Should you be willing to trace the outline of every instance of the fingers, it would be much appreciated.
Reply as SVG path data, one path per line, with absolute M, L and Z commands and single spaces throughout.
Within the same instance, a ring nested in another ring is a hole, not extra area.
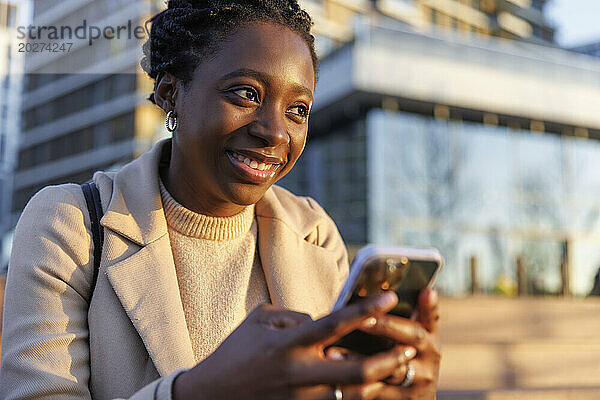
M 419 296 L 418 303 L 418 321 L 430 332 L 434 334 L 438 332 L 439 319 L 438 300 L 438 292 L 430 288 L 427 288 L 422 290 Z
M 405 397 L 393 397 L 394 392 L 397 396 L 402 393 L 407 398 L 430 399 L 436 399 L 429 396 L 433 393 L 434 395 L 437 387 L 437 373 L 433 370 L 422 360 L 415 359 L 408 362 L 401 367 L 390 377 L 382 381 L 387 384 L 386 387 L 381 389 L 378 399 L 384 399 L 391 398 L 396 399 Z M 408 369 L 407 364 L 410 364 L 414 371 L 414 379 L 411 385 L 406 388 L 400 386 L 405 379 Z
M 263 313 L 259 318 L 259 322 L 272 329 L 283 329 L 295 327 L 305 323 L 313 321 L 310 315 L 289 310 L 282 310 L 278 311 L 272 310 L 274 311 Z
M 303 324 L 297 327 L 290 335 L 289 339 L 292 345 L 304 346 L 316 344 L 320 344 L 326 346 L 333 343 L 342 337 L 359 327 L 368 317 L 384 313 L 392 309 L 397 303 L 397 296 L 392 292 L 388 292 L 379 296 L 371 298 L 349 305 L 322 318 L 309 324 Z
M 422 380 L 418 381 L 419 373 L 415 372 L 415 381 L 410 387 L 404 388 L 400 386 L 388 384 L 378 389 L 377 399 L 380 400 L 435 400 L 436 398 L 437 387 L 433 384 L 428 384 Z
M 377 400 L 406 400 L 411 399 L 407 391 L 402 388 L 395 386 L 387 385 L 379 390 Z
M 338 389 L 341 393 L 341 398 L 345 400 L 369 400 L 376 399 L 378 395 L 384 384 L 380 382 L 376 382 L 371 384 L 361 385 L 343 386 L 333 387 L 332 389 L 333 393 L 329 394 L 329 397 L 324 398 L 328 400 L 332 399 L 336 399 L 336 395 L 335 390 Z
M 361 354 L 357 353 L 345 348 L 333 346 L 325 350 L 325 355 L 326 359 L 331 360 L 337 361 L 350 360 L 361 360 L 365 358 L 365 356 Z
M 333 346 L 325 350 L 325 355 L 326 359 L 331 360 L 337 361 L 348 360 L 362 360 L 366 358 L 365 354 L 358 353 L 348 349 L 341 347 Z M 407 361 L 409 361 L 415 357 L 417 353 L 416 349 L 412 346 L 398 345 L 396 349 L 401 352 L 405 355 Z
M 427 335 L 426 331 L 420 323 L 403 318 L 391 315 L 384 315 L 376 318 L 373 325 L 369 327 L 363 326 L 361 330 L 370 334 L 384 336 L 403 344 L 413 346 L 419 349 L 425 340 Z
M 362 385 L 338 386 L 322 385 L 300 390 L 301 392 L 300 398 L 315 400 L 336 400 L 336 389 L 341 390 L 341 396 L 343 400 L 371 400 L 378 399 L 379 393 L 384 386 L 384 384 L 380 382 L 370 384 Z
M 395 370 L 407 362 L 408 357 L 414 357 L 416 351 L 408 352 L 404 349 L 399 347 L 392 350 L 361 359 L 356 359 L 336 361 L 322 360 L 315 363 L 296 364 L 291 374 L 296 378 L 296 384 L 303 386 L 308 386 L 324 384 L 359 385 L 376 382 L 392 375 Z
M 408 370 L 407 364 L 403 364 L 398 368 L 394 371 L 392 375 L 384 380 L 383 382 L 384 382 L 391 385 L 399 385 L 403 382 L 406 377 Z

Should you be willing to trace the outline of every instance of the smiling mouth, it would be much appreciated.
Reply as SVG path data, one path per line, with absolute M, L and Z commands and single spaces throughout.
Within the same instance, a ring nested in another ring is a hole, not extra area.
M 244 155 L 237 153 L 234 151 L 226 151 L 227 154 L 230 161 L 234 167 L 234 171 L 242 178 L 253 183 L 260 184 L 265 183 L 271 179 L 284 163 L 267 163 L 256 160 Z
M 269 163 L 261 162 L 241 154 L 231 151 L 231 155 L 235 158 L 249 167 L 255 170 L 262 171 L 269 171 L 275 168 L 281 164 Z

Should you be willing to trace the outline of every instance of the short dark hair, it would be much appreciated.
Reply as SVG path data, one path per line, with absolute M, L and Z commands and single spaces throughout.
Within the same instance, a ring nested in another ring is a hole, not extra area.
M 317 73 L 318 61 L 314 46 L 314 37 L 310 32 L 313 22 L 308 13 L 300 8 L 297 0 L 224 0 L 168 0 L 167 9 L 157 14 L 147 21 L 152 23 L 150 37 L 143 46 L 144 56 L 140 63 L 143 69 L 155 81 L 160 73 L 167 72 L 181 80 L 185 87 L 190 83 L 195 69 L 205 58 L 217 51 L 222 40 L 230 33 L 241 25 L 259 21 L 275 23 L 289 28 L 300 35 L 307 45 L 311 54 L 315 76 Z M 154 92 L 147 98 L 155 104 Z

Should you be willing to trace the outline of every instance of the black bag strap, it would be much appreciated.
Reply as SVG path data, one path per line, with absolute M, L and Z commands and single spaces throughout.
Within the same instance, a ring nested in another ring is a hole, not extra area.
M 93 264 L 94 268 L 90 296 L 95 287 L 98 275 L 103 243 L 103 230 L 100 224 L 100 220 L 103 214 L 101 201 L 99 192 L 94 182 L 90 181 L 81 185 L 86 202 L 91 222 L 92 239 L 94 247 L 93 258 Z

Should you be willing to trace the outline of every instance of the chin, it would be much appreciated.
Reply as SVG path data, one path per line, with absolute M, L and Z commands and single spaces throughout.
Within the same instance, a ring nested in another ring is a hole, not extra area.
M 247 184 L 235 184 L 227 188 L 226 195 L 229 201 L 235 204 L 247 206 L 247 205 L 256 204 L 264 195 L 266 191 L 270 188 L 271 184 L 267 185 L 261 186 Z

